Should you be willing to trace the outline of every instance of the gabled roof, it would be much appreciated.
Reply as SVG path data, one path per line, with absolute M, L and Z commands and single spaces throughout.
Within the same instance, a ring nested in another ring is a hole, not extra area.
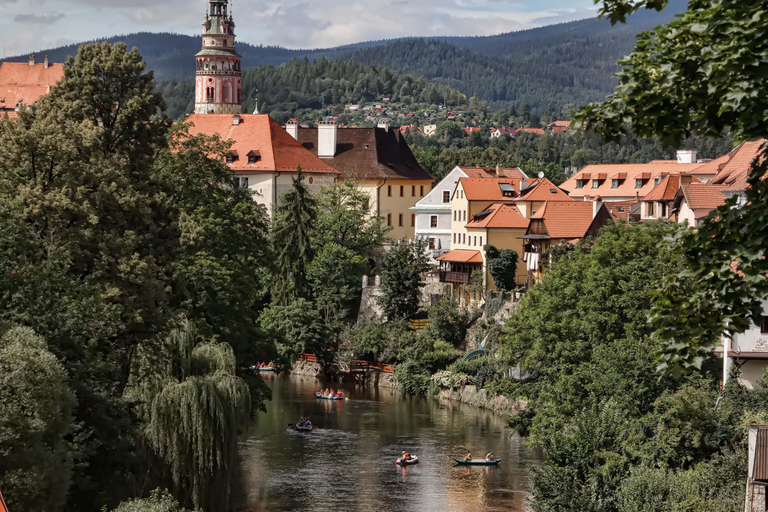
M 529 221 L 520 212 L 516 206 L 498 203 L 490 205 L 484 212 L 474 215 L 472 219 L 466 224 L 465 228 L 520 228 L 524 229 L 528 227 Z
M 64 65 L 59 63 L 52 63 L 47 66 L 43 63 L 31 65 L 27 63 L 19 63 L 5 62 L 0 64 L 0 110 L 14 110 L 19 103 L 31 105 L 38 101 L 40 97 L 50 92 L 52 88 L 64 75 Z
M 473 201 L 506 202 L 512 202 L 515 196 L 520 189 L 520 180 L 509 178 L 461 178 L 460 183 L 464 191 L 465 196 L 468 200 Z M 512 197 L 504 196 L 500 187 L 503 184 L 511 185 L 515 191 Z
M 234 115 L 226 114 L 191 114 L 186 121 L 195 124 L 190 129 L 190 135 L 204 134 L 209 135 L 218 134 L 222 139 L 234 141 L 231 151 L 239 157 L 229 165 L 235 172 L 296 172 L 299 165 L 305 173 L 339 174 L 337 171 L 308 151 L 269 116 L 265 114 L 241 114 L 239 124 L 233 124 Z M 246 155 L 252 151 L 258 151 L 262 157 L 254 164 L 249 164 L 247 158 L 238 155 Z
M 438 261 L 444 261 L 462 263 L 482 263 L 482 255 L 480 251 L 464 250 L 453 250 L 435 259 Z
M 608 210 L 611 216 L 614 220 L 621 219 L 625 221 L 629 221 L 634 216 L 638 218 L 640 217 L 640 201 L 636 199 L 623 201 L 613 201 L 604 203 L 604 205 Z
M 539 178 L 534 183 L 525 190 L 521 191 L 521 196 L 516 199 L 516 201 L 575 201 L 567 193 L 559 188 L 546 178 Z
M 538 219 L 543 219 L 549 237 L 553 239 L 577 239 L 585 236 L 593 221 L 593 203 L 586 201 L 548 201 L 531 217 L 531 221 Z
M 692 184 L 682 185 L 677 193 L 674 203 L 674 208 L 679 208 L 684 199 L 690 209 L 694 211 L 695 218 L 701 218 L 705 216 L 712 210 L 726 203 L 723 192 L 728 188 L 727 185 L 706 183 L 690 183 Z
M 747 185 L 747 179 L 752 162 L 756 159 L 765 146 L 765 139 L 759 139 L 759 140 L 747 142 L 741 144 L 727 155 L 727 160 L 722 163 L 717 174 L 712 181 L 713 184 L 724 184 L 730 186 L 732 190 L 745 190 Z
M 673 174 L 664 177 L 642 200 L 648 202 L 653 201 L 657 202 L 666 201 L 673 201 L 681 184 L 681 181 L 685 181 L 681 175 Z M 690 176 L 690 183 L 700 183 L 700 181 L 694 177 Z
M 497 168 L 481 167 L 460 167 L 469 178 L 487 178 L 489 177 L 493 178 L 497 177 Z M 512 178 L 517 180 L 528 179 L 528 176 L 518 168 L 501 168 L 501 177 L 508 178 Z
M 344 178 L 363 179 L 385 179 L 431 180 L 435 178 L 422 168 L 414 156 L 403 136 L 395 129 L 386 130 L 382 128 L 337 128 L 337 150 L 334 158 L 326 158 L 322 160 L 339 171 Z M 314 128 L 298 130 L 298 140 L 304 147 L 316 156 L 318 152 L 318 130 Z

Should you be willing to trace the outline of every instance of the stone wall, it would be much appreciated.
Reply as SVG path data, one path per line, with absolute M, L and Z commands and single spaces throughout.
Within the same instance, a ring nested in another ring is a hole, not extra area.
M 321 377 L 323 372 L 320 364 L 311 362 L 301 361 L 296 361 L 293 366 L 291 370 L 291 374 L 296 375 L 302 375 L 314 377 Z
M 520 400 L 515 400 L 499 395 L 490 395 L 487 390 L 483 389 L 478 391 L 475 386 L 467 385 L 461 388 L 453 389 L 442 388 L 438 394 L 436 399 L 457 401 L 492 411 L 498 414 L 509 416 L 516 415 L 519 411 L 527 408 L 528 402 Z
M 373 384 L 378 387 L 387 388 L 400 389 L 400 386 L 395 375 L 390 373 L 376 373 L 374 375 Z
M 379 299 L 381 295 L 380 280 L 380 276 L 363 276 L 361 301 L 357 319 L 358 323 L 369 323 L 376 319 L 383 318 L 383 310 L 379 303 Z

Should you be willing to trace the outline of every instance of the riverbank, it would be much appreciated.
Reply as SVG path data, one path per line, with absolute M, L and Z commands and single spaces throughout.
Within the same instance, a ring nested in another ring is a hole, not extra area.
M 512 416 L 527 408 L 528 402 L 517 399 L 511 399 L 501 395 L 492 395 L 485 389 L 477 390 L 475 385 L 466 385 L 456 389 L 450 388 L 441 388 L 435 398 L 439 400 L 445 400 L 456 401 L 483 409 L 489 410 L 500 415 Z

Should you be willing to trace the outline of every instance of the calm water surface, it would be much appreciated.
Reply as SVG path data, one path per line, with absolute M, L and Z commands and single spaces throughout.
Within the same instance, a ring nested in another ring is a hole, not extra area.
M 241 511 L 421 511 L 521 511 L 527 483 L 526 465 L 541 460 L 540 454 L 523 446 L 521 439 L 504 426 L 504 418 L 470 406 L 426 398 L 411 398 L 389 389 L 342 385 L 349 399 L 342 401 L 316 400 L 314 393 L 322 384 L 317 380 L 304 377 L 266 377 L 274 395 L 264 414 L 260 412 L 240 446 L 244 483 L 243 496 L 237 508 Z M 468 449 L 478 459 L 490 450 L 503 459 L 497 468 L 457 467 L 451 457 L 462 457 Z M 310 433 L 296 432 L 287 428 L 301 416 L 309 416 L 318 429 Z M 419 456 L 420 463 L 403 469 L 394 464 L 402 450 Z

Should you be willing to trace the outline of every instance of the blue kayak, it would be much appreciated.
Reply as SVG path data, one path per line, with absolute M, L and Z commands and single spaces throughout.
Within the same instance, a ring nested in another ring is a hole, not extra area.
M 484 460 L 485 459 L 479 460 L 473 460 L 465 461 L 464 459 L 460 459 L 454 458 L 455 461 L 460 465 L 475 465 L 484 466 L 497 465 L 502 460 L 501 458 L 490 461 Z

